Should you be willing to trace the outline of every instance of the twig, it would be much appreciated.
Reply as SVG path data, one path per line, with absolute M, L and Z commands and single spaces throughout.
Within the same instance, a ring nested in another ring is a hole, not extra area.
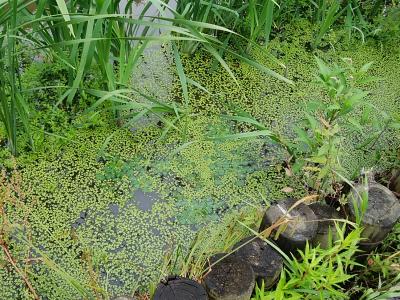
M 11 254 L 5 241 L 4 240 L 0 240 L 0 245 L 2 248 L 8 260 L 12 265 L 17 272 L 21 277 L 25 283 L 27 287 L 32 294 L 35 300 L 39 300 L 40 299 L 35 290 L 31 284 L 29 280 L 25 275 L 18 267 L 15 262 Z

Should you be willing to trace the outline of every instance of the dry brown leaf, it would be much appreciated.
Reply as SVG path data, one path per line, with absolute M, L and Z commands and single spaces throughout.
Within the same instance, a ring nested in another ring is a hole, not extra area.
M 281 191 L 285 193 L 289 193 L 293 192 L 293 188 L 289 187 L 284 187 Z

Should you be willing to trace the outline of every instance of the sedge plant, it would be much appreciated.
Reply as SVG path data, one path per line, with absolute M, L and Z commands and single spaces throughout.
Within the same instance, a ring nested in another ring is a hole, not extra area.
M 139 15 L 133 13 L 131 0 L 124 8 L 121 1 L 82 1 L 4 0 L 0 2 L 1 54 L 1 65 L 8 71 L 1 79 L 2 85 L 0 94 L 2 106 L 1 122 L 5 125 L 10 149 L 16 155 L 17 123 L 23 123 L 26 131 L 29 127 L 28 108 L 17 90 L 16 70 L 18 54 L 15 44 L 28 44 L 34 50 L 46 55 L 50 60 L 56 60 L 65 65 L 68 72 L 68 85 L 56 105 L 73 107 L 83 101 L 88 102 L 88 92 L 84 82 L 93 65 L 97 65 L 102 76 L 103 88 L 95 92 L 102 99 L 107 92 L 106 100 L 111 102 L 118 120 L 120 115 L 117 108 L 119 100 L 114 94 L 138 94 L 129 84 L 134 69 L 148 44 L 175 41 L 192 41 L 210 53 L 232 77 L 236 81 L 234 74 L 222 56 L 221 50 L 227 49 L 227 45 L 209 32 L 224 32 L 228 34 L 235 34 L 231 29 L 208 22 L 216 22 L 217 15 L 213 18 L 192 19 L 187 13 L 182 13 L 168 5 L 167 1 L 153 0 L 146 4 Z M 291 83 L 288 79 L 251 59 L 229 50 L 234 57 L 268 74 L 286 82 Z M 152 7 L 157 8 L 157 12 L 150 16 L 145 15 Z M 174 18 L 166 17 L 166 12 L 172 13 Z M 215 13 L 223 6 L 213 7 Z M 154 112 L 150 106 L 149 111 Z M 226 14 L 219 12 L 221 16 Z M 96 101 L 95 106 L 100 102 Z
M 338 238 L 330 249 L 312 248 L 308 243 L 304 251 L 299 251 L 300 258 L 293 257 L 285 262 L 285 268 L 275 289 L 271 291 L 265 291 L 264 286 L 256 287 L 255 294 L 252 300 L 312 299 L 349 299 L 342 285 L 354 276 L 349 274 L 350 270 L 359 265 L 353 257 L 358 251 L 357 245 L 360 240 L 360 236 L 362 229 L 356 226 L 350 233 L 346 235 L 346 225 L 341 226 L 336 222 L 336 229 L 338 234 Z

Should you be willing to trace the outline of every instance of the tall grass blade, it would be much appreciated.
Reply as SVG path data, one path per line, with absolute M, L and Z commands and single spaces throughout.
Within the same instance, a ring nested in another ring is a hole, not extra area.
M 61 13 L 63 14 L 63 18 L 64 18 L 66 22 L 70 22 L 70 18 L 69 13 L 66 4 L 67 3 L 63 0 L 56 0 L 56 1 Z M 75 37 L 74 31 L 72 25 L 73 24 L 69 24 L 67 25 L 70 31 L 72 36 Z
M 90 19 L 88 22 L 87 26 L 85 39 L 84 43 L 81 57 L 76 76 L 67 98 L 67 103 L 72 104 L 74 98 L 78 90 L 79 86 L 82 82 L 86 66 L 88 65 L 88 55 L 90 50 L 91 44 L 90 39 L 92 38 L 94 26 L 94 20 Z M 90 9 L 90 14 L 93 14 L 95 12 L 95 8 L 92 5 Z

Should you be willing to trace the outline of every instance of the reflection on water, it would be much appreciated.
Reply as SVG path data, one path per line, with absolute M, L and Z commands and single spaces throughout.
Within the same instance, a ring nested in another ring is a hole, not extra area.
M 138 17 L 146 6 L 150 1 L 146 0 L 134 0 L 133 2 L 128 0 L 122 0 L 120 3 L 120 11 L 123 12 L 128 11 L 130 10 L 133 14 L 134 17 Z M 145 15 L 149 17 L 158 16 L 160 11 L 159 10 L 154 4 L 152 4 L 147 11 Z M 177 4 L 177 0 L 167 1 L 167 5 L 173 9 L 176 9 Z M 165 17 L 173 17 L 173 15 L 170 11 L 166 10 L 162 15 Z M 133 4 L 132 5 L 131 7 L 127 7 L 128 2 L 129 3 Z
M 173 13 L 167 8 L 153 3 L 147 0 L 136 0 L 132 1 L 124 0 L 119 3 L 120 12 L 129 16 L 135 19 L 142 17 L 153 22 L 162 23 L 170 23 L 169 21 L 156 19 L 157 17 L 172 18 L 174 17 Z M 166 30 L 160 29 L 152 29 L 144 35 L 160 35 Z M 135 36 L 140 36 L 144 33 L 145 26 L 139 26 L 135 32 Z M 176 9 L 177 4 L 176 0 L 167 1 L 167 5 L 172 9 Z M 132 6 L 126 6 L 130 4 Z

